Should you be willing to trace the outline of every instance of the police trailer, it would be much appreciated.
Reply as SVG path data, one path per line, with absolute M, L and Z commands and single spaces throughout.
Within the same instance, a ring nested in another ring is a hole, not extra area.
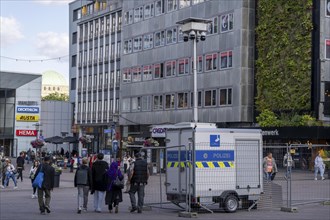
M 263 191 L 262 148 L 262 137 L 261 130 L 257 129 L 246 129 L 216 128 L 215 124 L 199 123 L 180 123 L 166 129 L 166 157 L 167 161 L 166 180 L 165 184 L 166 188 L 167 200 L 181 207 L 180 203 L 185 203 L 187 208 L 203 208 L 210 211 L 208 206 L 216 203 L 227 212 L 234 212 L 239 208 L 252 208 L 260 196 Z

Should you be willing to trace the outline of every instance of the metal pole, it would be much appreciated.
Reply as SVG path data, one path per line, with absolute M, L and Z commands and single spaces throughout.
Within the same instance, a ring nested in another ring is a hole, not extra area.
M 286 164 L 287 162 L 286 170 L 287 182 L 286 186 L 287 184 L 287 208 L 291 207 L 289 205 L 289 184 L 288 180 L 289 182 L 288 178 L 288 174 L 287 176 L 288 172 L 288 158 Z M 287 143 L 287 158 L 289 154 L 289 147 Z
M 290 190 L 289 197 L 289 206 L 290 210 L 292 207 L 292 203 L 291 205 L 292 199 L 292 183 L 291 185 L 292 181 L 291 177 L 292 175 L 292 167 L 290 167 L 291 171 L 290 169 L 289 180 L 289 192 Z M 291 151 L 291 145 L 289 148 L 289 151 Z M 291 166 L 293 162 L 292 160 L 291 164 Z
M 162 209 L 162 179 L 161 164 L 161 159 L 162 149 L 160 149 L 159 152 L 159 162 L 160 176 L 160 206 Z
M 197 62 L 196 64 L 197 58 L 196 50 L 197 46 L 197 34 L 196 32 L 196 37 L 193 41 L 193 70 L 194 88 L 194 104 L 193 111 L 194 119 L 194 123 L 197 123 L 198 121 L 197 104 L 198 106 L 197 99 Z

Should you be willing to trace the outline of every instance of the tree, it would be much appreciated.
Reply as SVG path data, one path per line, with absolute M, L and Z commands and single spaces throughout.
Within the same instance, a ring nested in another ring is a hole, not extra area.
M 69 96 L 63 93 L 59 94 L 61 93 L 56 92 L 54 93 L 52 93 L 42 98 L 43 101 L 47 100 L 50 101 L 69 101 Z

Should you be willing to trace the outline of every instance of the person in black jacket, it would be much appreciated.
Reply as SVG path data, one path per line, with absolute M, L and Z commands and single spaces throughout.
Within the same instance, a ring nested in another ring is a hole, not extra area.
M 49 213 L 51 212 L 50 208 L 51 194 L 51 190 L 53 190 L 54 186 L 54 180 L 55 170 L 50 164 L 50 158 L 51 157 L 48 156 L 44 157 L 44 163 L 38 167 L 35 176 L 38 176 L 40 169 L 44 174 L 44 179 L 42 184 L 42 188 L 38 188 L 38 200 L 40 212 L 43 216 L 45 214 L 45 210 Z M 45 202 L 43 198 L 43 197 L 45 196 Z
M 103 201 L 107 187 L 107 178 L 108 178 L 106 173 L 108 168 L 108 163 L 102 159 L 104 158 L 104 153 L 99 153 L 97 156 L 97 160 L 93 163 L 92 170 L 92 180 L 93 178 L 92 189 L 91 194 L 94 194 L 94 208 L 95 212 L 101 212 L 102 201 Z
M 21 178 L 21 182 L 23 182 L 23 177 L 22 172 L 24 169 L 24 162 L 25 164 L 24 157 L 24 153 L 22 152 L 20 152 L 20 156 L 16 158 L 18 159 L 16 160 L 17 168 L 17 172 L 18 174 L 17 179 Z
M 129 192 L 130 199 L 132 208 L 130 212 L 134 212 L 138 209 L 138 213 L 142 213 L 142 210 L 144 202 L 144 192 L 145 186 L 147 183 L 149 176 L 147 164 L 147 161 L 143 160 L 140 153 L 138 153 L 134 155 L 136 159 L 135 161 L 132 165 L 132 171 L 130 181 L 131 184 Z M 136 206 L 136 202 L 135 193 L 138 192 L 138 206 Z
M 79 166 L 75 174 L 74 181 L 74 186 L 77 187 L 78 191 L 78 212 L 76 213 L 80 214 L 82 210 L 87 211 L 88 197 L 89 190 L 92 189 L 92 173 L 90 169 L 87 165 L 88 163 L 88 159 L 83 157 L 82 161 L 82 165 Z

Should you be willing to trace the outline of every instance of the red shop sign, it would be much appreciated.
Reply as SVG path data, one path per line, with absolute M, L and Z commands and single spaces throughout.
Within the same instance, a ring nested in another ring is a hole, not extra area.
M 16 130 L 16 136 L 35 136 L 37 135 L 37 131 L 35 130 Z

